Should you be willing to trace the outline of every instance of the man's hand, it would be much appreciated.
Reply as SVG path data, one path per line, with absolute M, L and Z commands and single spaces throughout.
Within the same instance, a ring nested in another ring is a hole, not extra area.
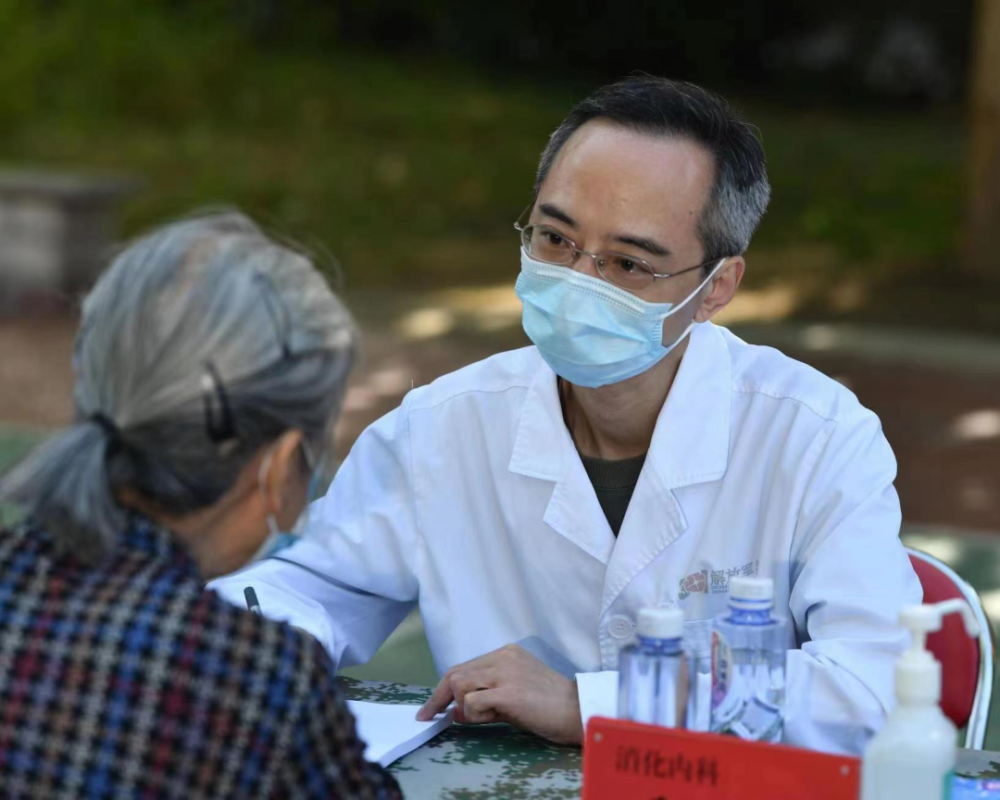
M 479 723 L 506 722 L 555 742 L 567 744 L 582 744 L 583 733 L 576 682 L 560 675 L 516 645 L 509 645 L 481 657 L 454 667 L 447 672 L 430 698 L 418 712 L 417 720 L 429 720 L 442 711 L 454 700 L 456 704 L 455 721 L 461 723 Z

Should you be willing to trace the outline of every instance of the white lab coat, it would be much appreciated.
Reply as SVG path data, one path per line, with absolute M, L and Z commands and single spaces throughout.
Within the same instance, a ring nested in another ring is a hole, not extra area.
M 362 433 L 326 496 L 312 505 L 304 539 L 280 555 L 309 569 L 270 559 L 213 585 L 232 602 L 243 604 L 242 588 L 253 584 L 265 613 L 313 632 L 341 667 L 366 662 L 411 609 L 418 605 L 438 672 L 512 642 L 538 641 L 574 665 L 584 714 L 614 714 L 614 673 L 620 648 L 633 640 L 638 610 L 649 605 L 678 605 L 685 611 L 691 643 L 704 649 L 710 618 L 725 611 L 727 579 L 739 573 L 774 578 L 777 610 L 795 623 L 788 644 L 788 742 L 817 749 L 858 753 L 884 719 L 893 699 L 893 665 L 907 638 L 896 622 L 901 605 L 921 601 L 921 588 L 898 538 L 901 511 L 893 484 L 897 466 L 878 419 L 840 384 L 772 349 L 748 345 L 722 327 L 697 325 L 657 424 L 647 458 L 617 540 L 606 520 L 562 417 L 555 376 L 533 347 L 499 354 L 408 393 L 401 406 Z

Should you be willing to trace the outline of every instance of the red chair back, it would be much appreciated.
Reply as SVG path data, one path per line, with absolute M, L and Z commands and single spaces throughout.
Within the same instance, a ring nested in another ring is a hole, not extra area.
M 940 705 L 945 715 L 959 728 L 965 727 L 971 715 L 978 682 L 980 663 L 980 642 L 967 635 L 960 617 L 953 614 L 945 617 L 941 630 L 929 635 L 927 639 L 928 649 L 942 665 L 942 693 Z M 956 598 L 965 600 L 963 593 L 951 578 L 932 564 L 910 554 L 912 565 L 923 587 L 924 603 L 933 603 Z

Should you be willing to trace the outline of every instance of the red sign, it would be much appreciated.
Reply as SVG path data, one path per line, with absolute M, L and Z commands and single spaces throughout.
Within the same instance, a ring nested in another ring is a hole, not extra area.
M 583 800 L 747 800 L 859 800 L 861 764 L 859 759 L 825 754 L 787 746 L 745 741 L 737 738 L 594 717 L 588 724 L 584 754 Z

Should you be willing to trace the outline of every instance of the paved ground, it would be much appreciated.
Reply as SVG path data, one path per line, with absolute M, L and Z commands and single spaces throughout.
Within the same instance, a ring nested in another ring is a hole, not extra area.
M 928 367 L 871 363 L 844 355 L 799 354 L 812 365 L 844 382 L 881 418 L 885 433 L 895 452 L 899 465 L 897 484 L 905 520 L 911 523 L 941 523 L 955 526 L 1000 531 L 1000 376 L 974 375 Z

